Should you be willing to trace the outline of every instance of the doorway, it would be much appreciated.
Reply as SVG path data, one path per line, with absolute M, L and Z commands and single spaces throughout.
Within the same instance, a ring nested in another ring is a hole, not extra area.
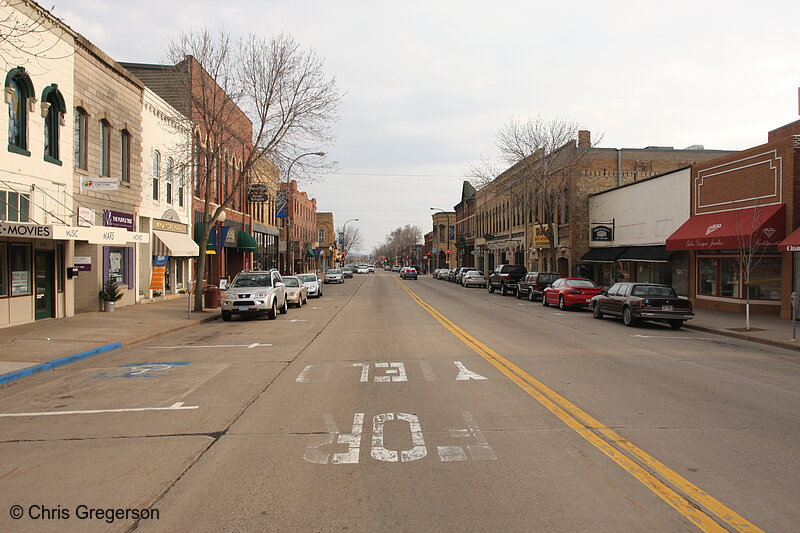
M 35 251 L 34 265 L 36 298 L 35 305 L 36 320 L 53 317 L 54 299 L 54 251 Z

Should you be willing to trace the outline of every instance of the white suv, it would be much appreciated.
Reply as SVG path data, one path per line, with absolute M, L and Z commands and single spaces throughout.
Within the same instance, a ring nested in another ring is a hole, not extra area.
M 233 314 L 266 314 L 269 319 L 275 319 L 278 312 L 285 314 L 288 310 L 285 285 L 279 273 L 276 269 L 269 271 L 243 271 L 236 275 L 230 286 L 223 296 L 221 312 L 223 321 L 230 321 Z

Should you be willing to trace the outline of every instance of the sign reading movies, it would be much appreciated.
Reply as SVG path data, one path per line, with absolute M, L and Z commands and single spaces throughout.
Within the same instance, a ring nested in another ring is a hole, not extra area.
M 40 239 L 53 239 L 52 226 L 48 225 L 25 224 L 13 223 L 0 223 L 0 236 L 5 237 L 35 238 Z

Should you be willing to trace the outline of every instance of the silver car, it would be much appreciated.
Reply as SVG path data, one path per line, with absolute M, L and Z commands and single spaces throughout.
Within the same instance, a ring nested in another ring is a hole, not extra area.
M 306 286 L 308 295 L 310 297 L 321 297 L 323 294 L 323 284 L 322 282 L 315 273 L 308 273 L 306 274 L 298 274 L 297 278 Z
M 286 286 L 286 298 L 288 303 L 296 305 L 298 308 L 307 303 L 308 299 L 308 291 L 306 285 L 300 281 L 299 277 L 289 276 L 282 278 Z
M 230 286 L 223 295 L 221 313 L 223 321 L 229 321 L 234 314 L 266 314 L 269 319 L 276 319 L 278 312 L 285 314 L 288 310 L 288 304 L 286 296 L 286 287 L 277 269 L 270 271 L 243 271 L 236 275 Z
M 462 278 L 461 283 L 464 287 L 476 286 L 485 288 L 487 283 L 487 279 L 481 271 L 473 270 L 469 270 L 463 274 Z
M 324 280 L 325 283 L 344 283 L 344 279 L 343 274 L 341 269 L 330 269 L 325 273 Z

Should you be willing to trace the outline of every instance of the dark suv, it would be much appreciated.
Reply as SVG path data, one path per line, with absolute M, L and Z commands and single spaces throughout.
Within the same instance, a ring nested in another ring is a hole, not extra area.
M 528 272 L 524 278 L 518 282 L 516 295 L 518 299 L 526 297 L 532 302 L 542 297 L 544 288 L 563 276 L 559 274 L 551 272 Z
M 517 283 L 524 278 L 527 272 L 526 267 L 519 265 L 515 265 L 506 264 L 497 266 L 493 272 L 488 276 L 487 283 L 487 289 L 489 293 L 494 293 L 495 290 L 500 290 L 504 296 L 510 292 L 515 293 L 517 289 Z

